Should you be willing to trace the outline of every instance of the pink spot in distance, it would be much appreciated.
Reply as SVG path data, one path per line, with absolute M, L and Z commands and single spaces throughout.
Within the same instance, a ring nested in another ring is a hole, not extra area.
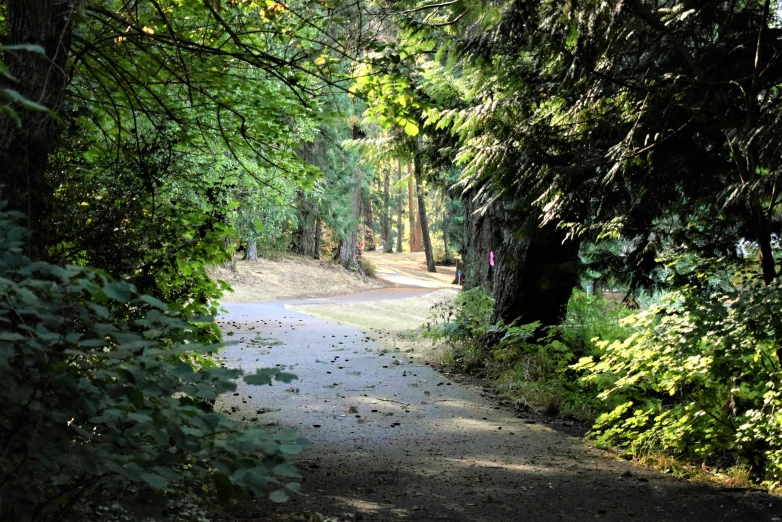
M 494 256 L 494 252 L 492 251 L 490 251 L 490 266 L 492 266 L 492 268 L 495 264 Z

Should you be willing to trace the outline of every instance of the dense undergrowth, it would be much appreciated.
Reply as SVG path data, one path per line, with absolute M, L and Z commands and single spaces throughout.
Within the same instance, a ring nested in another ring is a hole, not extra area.
M 737 276 L 728 284 L 716 284 L 714 274 L 703 274 L 704 285 L 689 285 L 664 295 L 645 310 L 634 311 L 576 290 L 569 301 L 566 319 L 558 326 L 542 329 L 535 323 L 527 325 L 493 325 L 489 323 L 493 301 L 481 287 L 461 293 L 454 303 L 437 305 L 425 331 L 435 340 L 444 340 L 449 348 L 444 358 L 445 365 L 459 371 L 477 373 L 491 380 L 502 395 L 515 401 L 517 408 L 531 408 L 593 424 L 588 437 L 600 446 L 615 448 L 636 459 L 664 463 L 666 468 L 703 468 L 777 489 L 782 485 L 782 376 L 779 340 L 782 336 L 782 292 L 779 284 L 739 283 Z M 500 341 L 488 349 L 482 345 L 487 334 L 500 332 Z
M 219 347 L 199 345 L 199 325 L 212 322 L 212 317 L 192 317 L 122 281 L 112 281 L 98 271 L 82 267 L 30 261 L 21 251 L 29 231 L 18 225 L 21 214 L 0 212 L 0 404 L 0 520 L 120 519 L 198 520 L 214 497 L 226 499 L 250 493 L 271 495 L 272 500 L 285 501 L 288 491 L 297 491 L 299 473 L 289 462 L 307 443 L 293 432 L 271 432 L 231 420 L 211 409 L 219 394 L 234 390 L 241 371 L 218 367 L 209 355 Z M 248 384 L 269 384 L 274 380 L 288 381 L 295 377 L 272 368 L 243 377 Z

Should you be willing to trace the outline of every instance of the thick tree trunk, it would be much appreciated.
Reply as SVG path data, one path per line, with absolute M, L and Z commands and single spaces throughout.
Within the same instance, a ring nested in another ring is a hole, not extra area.
M 338 257 L 340 263 L 344 268 L 355 269 L 358 267 L 357 252 L 358 248 L 358 228 L 356 225 L 350 234 L 340 242 Z M 351 190 L 351 202 L 353 209 L 353 216 L 356 224 L 360 222 L 362 202 L 361 193 L 361 184 L 357 181 L 355 186 Z
M 364 249 L 367 251 L 372 251 L 376 250 L 376 244 L 374 234 L 374 218 L 370 195 L 367 191 L 363 202 L 364 218 Z
M 563 243 L 566 234 L 551 224 L 538 229 L 538 221 L 535 217 L 528 220 L 529 225 L 528 232 L 530 237 L 521 241 L 510 231 L 505 231 L 502 238 L 511 245 L 501 250 L 504 256 L 513 255 L 513 259 L 505 259 L 495 265 L 495 307 L 492 318 L 493 322 L 501 320 L 508 322 L 518 318 L 521 323 L 540 322 L 542 327 L 560 323 L 566 312 L 566 306 L 573 289 L 578 285 L 578 258 L 579 244 L 576 240 Z M 508 266 L 507 270 L 500 271 L 501 266 Z M 518 263 L 523 254 L 523 263 Z
M 404 224 L 403 223 L 403 202 L 404 192 L 402 187 L 400 186 L 398 190 L 397 215 L 397 241 L 396 252 L 400 253 L 403 252 Z M 397 183 L 401 183 L 402 175 L 401 164 L 401 160 L 398 159 L 398 166 Z
M 419 222 L 421 227 L 423 247 L 424 249 L 428 272 L 435 273 L 436 269 L 433 254 L 425 203 L 425 197 L 422 174 L 422 162 L 420 150 L 420 137 L 416 145 L 416 152 L 414 158 L 415 168 L 416 188 L 419 216 Z
M 381 222 L 381 232 L 384 248 L 384 252 L 391 252 L 393 249 L 390 238 L 391 237 L 390 224 L 390 210 L 389 206 L 390 194 L 390 172 L 386 169 L 383 174 L 383 212 Z
M 482 214 L 477 211 L 482 203 L 475 198 L 480 186 L 464 195 L 464 259 L 465 289 L 484 286 L 496 300 L 491 322 L 503 321 L 506 325 L 517 319 L 523 324 L 539 321 L 544 326 L 558 324 L 566 311 L 566 305 L 573 288 L 578 284 L 579 242 L 573 241 L 563 242 L 565 234 L 552 225 L 540 228 L 537 213 L 531 206 L 502 200 L 495 202 Z M 494 252 L 495 266 L 490 266 L 490 252 Z
M 78 0 L 4 0 L 7 36 L 2 43 L 6 45 L 30 44 L 41 46 L 46 52 L 45 56 L 34 52 L 14 51 L 5 53 L 3 59 L 9 71 L 18 81 L 0 76 L 0 87 L 16 90 L 24 97 L 48 108 L 51 112 L 26 110 L 18 105 L 11 105 L 21 119 L 21 127 L 6 115 L 0 115 L 0 184 L 3 188 L 0 197 L 8 202 L 8 209 L 24 212 L 28 219 L 27 223 L 32 233 L 27 244 L 27 254 L 36 259 L 44 258 L 46 221 L 53 190 L 46 180 L 46 170 L 50 153 L 54 150 L 59 132 L 53 115 L 60 111 L 68 82 L 67 63 L 71 43 L 72 21 Z
M 407 164 L 408 178 L 407 186 L 408 196 L 408 211 L 409 233 L 409 248 L 410 252 L 421 252 L 420 245 L 418 239 L 416 217 L 415 201 L 413 183 L 412 165 L 409 161 Z
M 315 257 L 316 230 L 318 215 L 318 206 L 316 201 L 307 196 L 300 190 L 298 196 L 297 206 L 298 210 L 298 231 L 295 248 L 297 253 L 306 256 Z
M 246 260 L 251 261 L 258 261 L 257 246 L 257 242 L 254 238 L 247 241 L 247 245 L 246 256 Z

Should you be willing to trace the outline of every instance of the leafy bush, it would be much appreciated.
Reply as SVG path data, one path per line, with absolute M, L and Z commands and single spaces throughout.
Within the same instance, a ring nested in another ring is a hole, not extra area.
M 432 308 L 432 314 L 425 324 L 426 336 L 431 338 L 435 341 L 445 339 L 452 343 L 457 342 L 476 343 L 487 331 L 490 326 L 490 319 L 495 300 L 489 296 L 483 287 L 476 287 L 459 294 L 453 303 L 444 302 L 435 304 Z
M 376 265 L 370 260 L 365 258 L 361 258 L 360 262 L 362 271 L 366 276 L 371 277 L 376 277 L 377 269 Z
M 602 398 L 613 398 L 621 404 L 599 418 L 593 436 L 601 443 L 624 447 L 635 453 L 661 450 L 669 454 L 709 460 L 715 455 L 725 455 L 751 467 L 755 476 L 762 476 L 770 487 L 779 487 L 782 482 L 782 370 L 780 366 L 780 340 L 782 336 L 782 285 L 777 281 L 767 286 L 751 282 L 738 288 L 730 286 L 709 294 L 692 285 L 667 295 L 659 305 L 622 320 L 624 325 L 634 329 L 627 339 L 601 342 L 599 357 L 584 357 L 574 368 L 588 372 L 583 381 L 599 386 Z
M 289 432 L 271 433 L 233 421 L 212 411 L 210 405 L 221 393 L 233 390 L 240 371 L 216 367 L 207 356 L 218 346 L 200 346 L 192 341 L 199 323 L 212 318 L 188 319 L 155 298 L 137 293 L 131 284 L 110 281 L 90 269 L 30 261 L 20 253 L 27 231 L 15 223 L 21 216 L 0 212 L 0 383 L 0 448 L 0 520 L 61 519 L 88 501 L 100 504 L 108 498 L 121 500 L 130 513 L 162 506 L 161 499 L 175 491 L 180 498 L 192 493 L 202 499 L 207 491 L 225 497 L 245 492 L 262 493 L 272 490 L 271 500 L 286 500 L 285 490 L 298 490 L 298 472 L 287 461 L 301 451 L 306 441 Z M 270 368 L 244 378 L 249 384 L 270 384 L 273 379 L 288 381 L 294 376 Z
M 525 407 L 532 407 L 553 414 L 559 413 L 581 420 L 592 420 L 607 407 L 595 397 L 597 392 L 579 385 L 578 375 L 570 366 L 579 355 L 596 353 L 595 338 L 623 338 L 630 333 L 630 328 L 620 325 L 620 318 L 632 313 L 622 307 L 604 300 L 586 296 L 581 290 L 575 290 L 569 302 L 567 317 L 562 325 L 549 328 L 538 338 L 539 323 L 520 325 L 489 324 L 493 301 L 481 287 L 459 294 L 454 304 L 441 303 L 433 307 L 433 314 L 426 326 L 426 335 L 436 340 L 446 340 L 450 349 L 443 363 L 462 371 L 483 373 L 492 379 L 500 392 Z M 487 333 L 500 340 L 487 351 L 478 347 Z
M 452 250 L 449 250 L 446 254 L 445 246 L 439 243 L 433 244 L 433 257 L 437 265 L 442 265 L 449 266 L 455 264 L 455 260 L 454 255 Z
M 574 290 L 568 303 L 565 321 L 556 328 L 563 343 L 567 345 L 574 354 L 579 356 L 593 354 L 597 348 L 596 341 L 600 341 L 624 339 L 632 333 L 633 329 L 621 323 L 622 319 L 631 315 L 632 311 L 618 303 L 610 302 L 605 299 L 587 295 L 583 290 Z

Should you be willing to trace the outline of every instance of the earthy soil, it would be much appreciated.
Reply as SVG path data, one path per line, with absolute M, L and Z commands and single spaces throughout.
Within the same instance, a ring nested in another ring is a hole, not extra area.
M 241 341 L 222 352 L 225 363 L 251 372 L 260 367 L 282 366 L 298 374 L 298 381 L 261 388 L 239 384 L 237 393 L 222 397 L 217 407 L 239 420 L 276 428 L 295 428 L 314 443 L 297 464 L 303 473 L 304 495 L 280 506 L 263 499 L 236 504 L 223 514 L 227 520 L 322 520 L 315 516 L 290 518 L 292 513 L 321 512 L 340 520 L 481 521 L 708 521 L 765 522 L 782 519 L 777 501 L 761 493 L 747 492 L 729 493 L 680 480 L 618 459 L 585 445 L 577 438 L 548 427 L 539 415 L 516 412 L 493 397 L 476 382 L 458 383 L 417 359 L 410 359 L 398 333 L 324 320 L 300 312 L 306 310 L 324 317 L 339 313 L 342 321 L 362 325 L 361 309 L 375 317 L 388 307 L 388 316 L 397 318 L 396 326 L 412 324 L 412 318 L 403 316 L 422 300 L 434 300 L 435 296 L 410 295 L 417 289 L 392 288 L 304 305 L 300 301 L 287 310 L 284 302 L 225 304 L 228 314 L 219 320 L 229 339 Z M 410 277 L 415 270 L 389 268 L 392 277 Z M 427 277 L 423 284 L 438 283 Z

